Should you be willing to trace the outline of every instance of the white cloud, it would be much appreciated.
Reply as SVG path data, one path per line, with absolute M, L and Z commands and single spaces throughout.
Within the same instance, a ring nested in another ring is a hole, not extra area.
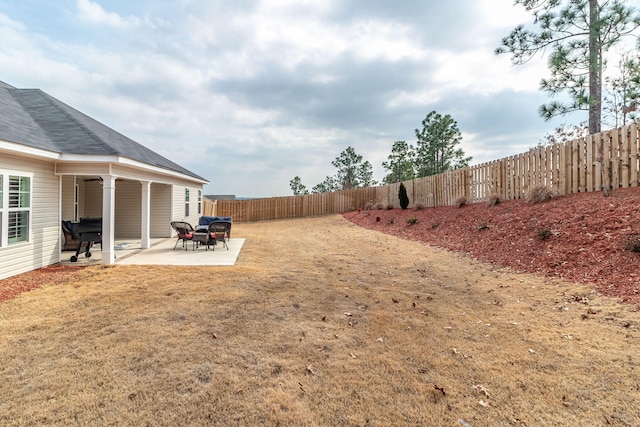
M 389 61 L 397 61 L 408 58 L 412 60 L 424 59 L 426 54 L 424 48 L 419 46 L 415 42 L 417 35 L 409 26 L 400 24 L 374 20 L 356 22 L 347 29 L 345 38 L 350 41 L 349 46 L 350 50 L 356 55 L 366 60 L 382 59 Z
M 550 126 L 538 118 L 536 108 L 541 103 L 537 84 L 546 73 L 546 62 L 541 59 L 521 67 L 511 67 L 508 55 L 494 56 L 493 51 L 514 26 L 532 19 L 509 0 L 428 2 L 411 0 L 401 2 L 278 0 L 228 2 L 221 0 L 110 0 L 77 0 L 70 9 L 67 4 L 33 0 L 29 2 L 0 2 L 0 60 L 3 65 L 1 80 L 18 87 L 37 87 L 212 181 L 209 193 L 228 193 L 243 196 L 274 196 L 290 194 L 289 180 L 298 174 L 309 188 L 335 172 L 330 163 L 349 145 L 373 165 L 377 180 L 383 177 L 380 162 L 386 159 L 394 140 L 413 142 L 414 130 L 430 110 L 452 115 L 464 133 L 463 145 L 475 157 L 499 155 L 545 134 Z M 215 165 L 204 153 L 217 156 Z
M 122 18 L 118 13 L 105 11 L 98 3 L 93 2 L 90 0 L 77 0 L 78 14 L 80 19 L 90 24 L 94 24 L 108 26 L 118 28 L 139 27 L 142 22 L 139 18 L 135 17 Z

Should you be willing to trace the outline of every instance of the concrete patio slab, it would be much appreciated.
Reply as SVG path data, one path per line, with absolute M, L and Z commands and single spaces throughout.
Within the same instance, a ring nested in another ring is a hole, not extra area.
M 140 246 L 140 241 L 133 240 L 129 241 L 117 241 L 114 245 L 116 258 L 114 263 L 124 265 L 165 265 L 188 266 L 230 266 L 235 264 L 244 243 L 245 239 L 234 237 L 228 241 L 228 250 L 219 243 L 208 250 L 203 246 L 194 247 L 193 243 L 188 241 L 185 248 L 180 241 L 174 251 L 176 239 L 172 238 L 154 240 L 150 248 L 142 250 Z M 91 250 L 92 257 L 88 258 L 81 252 L 76 262 L 70 262 L 70 258 L 73 252 L 63 252 L 63 264 L 83 266 L 101 264 L 101 249 L 98 245 Z
M 244 243 L 245 239 L 239 238 L 234 238 L 228 241 L 228 251 L 221 243 L 207 250 L 205 246 L 200 245 L 196 249 L 192 242 L 187 242 L 185 249 L 180 242 L 174 251 L 175 239 L 167 239 L 147 249 L 118 258 L 116 262 L 118 264 L 161 265 L 172 265 L 193 266 L 234 265 Z

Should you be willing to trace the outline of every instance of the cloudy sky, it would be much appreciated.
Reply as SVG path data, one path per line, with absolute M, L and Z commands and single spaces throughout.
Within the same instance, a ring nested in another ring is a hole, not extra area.
M 390 153 L 393 141 L 415 142 L 415 130 L 430 111 L 451 115 L 463 134 L 462 146 L 474 165 L 525 151 L 539 143 L 559 123 L 576 124 L 587 119 L 581 115 L 545 122 L 537 114 L 538 106 L 551 100 L 537 89 L 540 79 L 548 75 L 545 58 L 538 58 L 524 66 L 512 66 L 509 55 L 495 56 L 493 51 L 516 25 L 532 21 L 530 15 L 510 0 L 125 0 L 0 0 L 0 80 L 19 88 L 38 88 L 210 180 L 204 194 L 233 194 L 240 197 L 264 197 L 290 195 L 289 180 L 298 175 L 309 189 L 337 170 L 330 163 L 350 145 L 374 166 L 374 179 L 381 180 L 386 173 L 381 165 Z

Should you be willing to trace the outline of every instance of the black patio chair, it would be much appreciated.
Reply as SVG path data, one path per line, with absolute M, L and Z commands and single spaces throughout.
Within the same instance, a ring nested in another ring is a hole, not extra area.
M 174 246 L 174 251 L 177 246 L 178 242 L 183 241 L 183 246 L 187 251 L 186 241 L 193 241 L 193 237 L 195 232 L 195 230 L 191 224 L 187 222 L 181 221 L 171 221 L 171 227 L 175 230 L 177 234 L 177 238 L 176 242 Z
M 225 221 L 214 221 L 209 224 L 208 233 L 207 250 L 210 245 L 214 245 L 214 250 L 218 242 L 222 242 L 223 246 L 228 250 L 227 240 L 229 239 L 230 229 L 230 223 Z
M 202 228 L 206 230 L 208 226 L 211 222 L 228 222 L 228 231 L 227 240 L 231 240 L 231 233 L 232 217 L 214 216 L 202 216 L 199 218 L 198 229 Z

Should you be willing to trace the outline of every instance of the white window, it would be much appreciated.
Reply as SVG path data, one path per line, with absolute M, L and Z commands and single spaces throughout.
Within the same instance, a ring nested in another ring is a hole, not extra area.
M 190 211 L 189 213 L 190 199 L 190 190 L 189 188 L 185 188 L 185 217 L 189 217 Z
M 0 246 L 5 247 L 17 243 L 29 241 L 31 226 L 31 176 L 4 172 L 0 172 Z

